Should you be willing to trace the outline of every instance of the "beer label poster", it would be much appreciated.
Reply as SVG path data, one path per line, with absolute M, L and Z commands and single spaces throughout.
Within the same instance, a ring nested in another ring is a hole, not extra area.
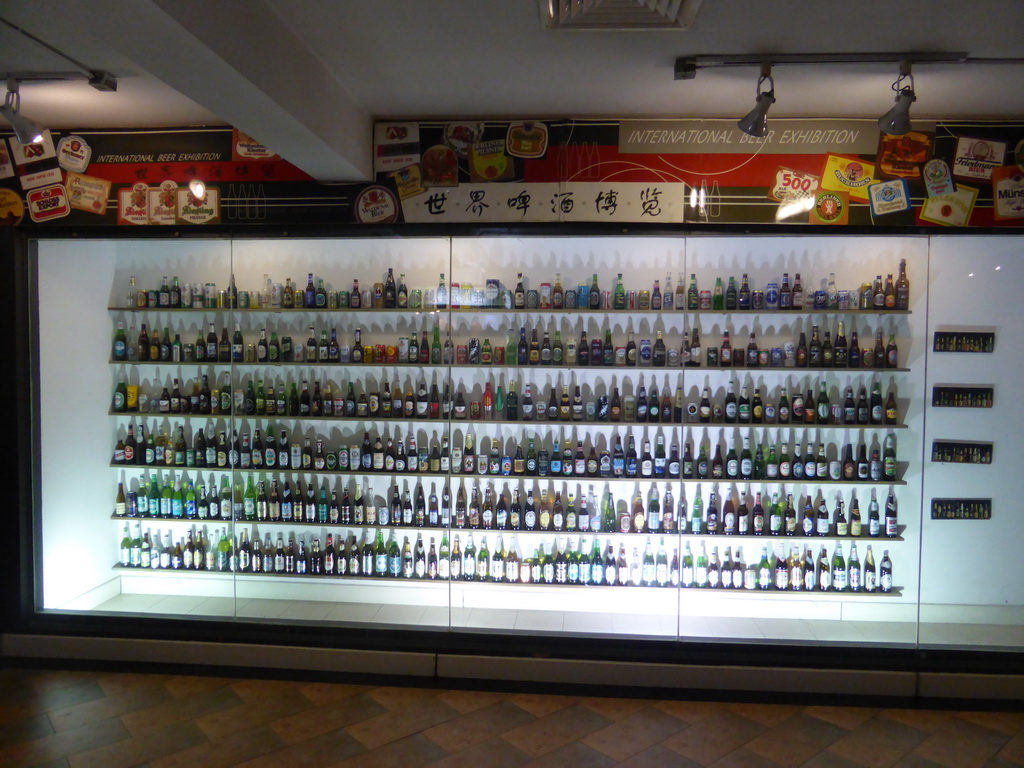
M 374 155 L 376 179 L 396 182 L 404 221 L 491 223 L 571 221 L 623 223 L 796 224 L 877 226 L 1024 226 L 1024 203 L 1016 221 L 1011 197 L 1024 187 L 1024 123 L 924 123 L 905 136 L 882 135 L 872 120 L 771 120 L 769 135 L 761 140 L 745 135 L 730 120 L 470 121 L 377 123 Z M 958 152 L 985 152 L 985 161 L 956 165 Z M 939 170 L 945 171 L 946 185 L 935 184 Z
M 323 185 L 243 132 L 225 127 L 138 132 L 106 130 L 48 131 L 39 144 L 22 146 L 10 135 L 0 140 L 0 189 L 21 199 L 22 206 L 9 206 L 2 223 L 29 226 L 198 226 L 211 224 L 454 223 L 608 222 L 615 224 L 779 224 L 834 226 L 1024 227 L 1024 122 L 937 123 L 917 126 L 905 136 L 882 135 L 872 120 L 771 120 L 769 135 L 761 139 L 746 136 L 729 120 L 539 120 L 382 122 L 374 126 L 374 180 L 344 185 Z

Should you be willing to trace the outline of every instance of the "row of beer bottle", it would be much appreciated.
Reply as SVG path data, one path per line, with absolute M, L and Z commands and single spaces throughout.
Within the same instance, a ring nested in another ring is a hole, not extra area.
M 245 487 L 222 476 L 220 490 L 213 475 L 208 486 L 181 477 L 163 482 L 156 474 L 127 491 L 120 482 L 115 499 L 115 517 L 191 520 L 221 519 L 282 523 L 304 523 L 570 532 L 617 531 L 624 533 L 680 533 L 696 535 L 738 535 L 870 537 L 899 535 L 896 497 L 891 488 L 882 515 L 873 489 L 866 516 L 862 516 L 857 495 L 851 494 L 848 514 L 842 493 L 837 493 L 832 514 L 821 492 L 812 488 L 757 491 L 752 499 L 750 487 L 741 492 L 733 485 L 721 493 L 716 483 L 705 505 L 699 485 L 689 505 L 684 492 L 676 503 L 672 484 L 666 484 L 662 493 L 654 482 L 644 496 L 640 488 L 615 496 L 608 485 L 597 498 L 592 483 L 583 494 L 580 483 L 549 486 L 514 483 L 511 493 L 507 481 L 499 491 L 493 482 L 471 484 L 459 483 L 453 498 L 450 484 L 431 483 L 428 495 L 422 482 L 402 490 L 396 482 L 380 497 L 371 491 L 367 482 L 343 485 L 340 499 L 337 489 L 313 482 L 303 483 L 301 478 L 248 478 Z M 805 500 L 799 512 L 793 501 L 794 495 Z
M 259 537 L 242 527 L 236 543 L 225 531 L 215 531 L 211 539 L 201 530 L 177 539 L 141 531 L 140 524 L 133 538 L 126 525 L 120 547 L 120 564 L 126 568 L 266 574 L 455 580 L 500 583 L 666 587 L 824 592 L 892 591 L 892 563 L 887 550 L 877 570 L 871 545 L 862 564 L 853 541 L 847 561 L 841 541 L 836 544 L 831 560 L 824 545 L 815 559 L 810 546 L 793 545 L 789 556 L 768 555 L 768 547 L 762 547 L 760 561 L 748 566 L 744 561 L 741 547 L 726 547 L 720 559 L 718 546 L 713 546 L 709 557 L 704 540 L 695 556 L 687 541 L 681 558 L 677 547 L 669 555 L 663 536 L 656 547 L 648 536 L 642 555 L 638 545 L 627 558 L 627 544 L 608 539 L 606 549 L 595 535 L 592 548 L 583 537 L 541 541 L 531 555 L 519 555 L 519 541 L 497 535 L 491 550 L 484 534 L 478 548 L 470 531 L 463 546 L 456 532 L 450 545 L 446 531 L 437 545 L 433 536 L 426 544 L 422 532 L 414 540 L 391 529 L 385 541 L 385 528 L 365 532 L 361 541 L 354 532 L 347 535 L 328 533 L 325 547 L 317 535 L 295 534 Z
M 431 341 L 426 328 L 405 336 L 364 339 L 362 328 L 356 328 L 351 339 L 340 339 L 336 328 L 317 330 L 310 324 L 305 342 L 261 328 L 255 341 L 241 330 L 241 324 L 236 322 L 230 337 L 226 325 L 218 336 L 212 321 L 205 336 L 199 328 L 195 341 L 181 340 L 182 332 L 171 333 L 169 327 L 149 329 L 145 322 L 137 333 L 133 322 L 126 331 L 123 319 L 115 324 L 111 356 L 114 362 L 216 363 L 294 364 L 306 362 L 320 365 L 361 364 L 513 366 L 674 368 L 678 367 L 797 368 L 827 369 L 898 368 L 899 352 L 895 331 L 890 330 L 887 343 L 881 325 L 874 330 L 874 344 L 862 347 L 855 327 L 847 338 L 845 320 L 838 323 L 835 338 L 817 323 L 787 339 L 775 337 L 764 347 L 755 330 L 748 331 L 745 343 L 733 342 L 734 331 L 725 328 L 718 344 L 707 344 L 707 334 L 702 338 L 699 325 L 683 331 L 679 341 L 666 340 L 663 329 L 638 337 L 632 329 L 622 335 L 606 326 L 603 333 L 581 330 L 577 339 L 573 330 L 554 329 L 520 326 L 497 338 L 460 335 L 455 341 L 449 328 L 442 343 L 440 327 L 435 318 Z

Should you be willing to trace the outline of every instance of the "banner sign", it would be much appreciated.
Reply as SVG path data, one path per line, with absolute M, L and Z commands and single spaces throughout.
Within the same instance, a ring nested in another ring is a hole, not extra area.
M 343 185 L 322 185 L 253 138 L 232 128 L 47 131 L 38 145 L 21 145 L 11 136 L 0 138 L 0 191 L 19 197 L 30 216 L 7 215 L 0 222 L 25 226 L 200 226 L 216 224 L 453 223 L 516 225 L 529 223 L 602 222 L 621 224 L 775 224 L 886 227 L 898 226 L 1024 227 L 1024 122 L 996 121 L 917 123 L 905 136 L 881 135 L 874 120 L 772 119 L 765 138 L 748 137 L 730 120 L 538 120 L 525 118 L 508 120 L 388 121 L 373 126 L 373 180 Z M 202 180 L 206 192 L 197 200 L 188 185 Z
M 22 145 L 12 136 L 0 136 L 0 193 L 19 196 L 29 216 L 0 216 L 0 224 L 31 226 L 200 226 L 218 224 L 323 224 L 386 220 L 378 218 L 359 219 L 355 203 L 359 193 L 372 186 L 397 197 L 393 181 L 376 184 L 323 185 L 243 133 L 228 127 L 145 130 L 107 130 L 85 129 L 66 132 L 46 131 L 39 145 Z M 188 183 L 202 180 L 205 188 L 200 198 L 196 198 Z M 396 204 L 391 221 L 400 220 L 401 210 Z

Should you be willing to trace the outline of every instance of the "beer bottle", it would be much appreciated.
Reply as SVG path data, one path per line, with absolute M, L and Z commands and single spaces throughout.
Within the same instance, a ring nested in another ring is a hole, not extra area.
M 699 309 L 699 293 L 695 273 L 691 273 L 688 290 L 687 291 L 686 308 L 689 310 L 695 310 Z
M 898 408 L 893 388 L 890 387 L 887 400 L 884 407 L 884 423 L 888 425 L 895 425 L 898 421 Z
M 885 350 L 885 358 L 886 362 L 885 367 L 892 368 L 898 368 L 898 348 L 896 342 L 895 333 L 890 333 L 889 340 Z
M 861 565 L 857 551 L 856 542 L 851 543 L 851 549 L 847 567 L 847 581 L 849 590 L 853 592 L 860 592 L 863 587 L 863 575 Z
M 761 557 L 757 567 L 756 580 L 757 587 L 762 590 L 766 590 L 770 589 L 774 581 L 773 574 L 767 552 L 767 547 L 762 547 Z
M 831 523 L 827 506 L 824 498 L 820 498 L 817 515 L 815 529 L 816 535 L 823 537 L 829 535 L 831 528 Z
M 823 367 L 828 368 L 834 367 L 835 363 L 834 355 L 834 351 L 830 336 L 830 332 L 826 330 L 824 334 L 824 340 L 821 347 L 822 365 Z
M 808 347 L 807 362 L 808 366 L 812 368 L 819 368 L 823 366 L 823 355 L 818 325 L 812 325 L 812 331 L 811 340 Z
M 889 558 L 889 550 L 883 550 L 882 555 L 882 561 L 879 565 L 879 588 L 887 594 L 893 591 L 893 562 Z
M 112 359 L 116 361 L 123 361 L 128 359 L 127 338 L 124 327 L 124 322 L 119 319 L 114 336 L 112 354 Z
M 792 503 L 792 494 L 787 494 L 785 510 L 782 515 L 783 519 L 783 528 L 786 536 L 796 536 L 798 526 L 797 515 L 796 511 Z
M 896 438 L 894 433 L 890 432 L 885 436 L 883 446 L 883 467 L 884 479 L 888 481 L 893 481 L 896 477 Z
M 895 309 L 903 311 L 909 310 L 909 300 L 910 284 L 906 272 L 906 259 L 900 259 L 899 272 L 895 285 Z
M 232 362 L 232 344 L 229 339 L 227 325 L 222 330 L 222 334 L 219 342 L 217 346 L 216 359 L 220 362 Z M 236 331 L 238 330 L 236 323 Z
M 845 559 L 843 553 L 842 543 L 837 541 L 835 552 L 833 557 L 831 570 L 833 591 L 842 592 L 846 591 L 847 587 L 847 568 Z
M 804 368 L 808 367 L 809 355 L 805 332 L 801 332 L 799 336 L 795 358 L 795 367 Z

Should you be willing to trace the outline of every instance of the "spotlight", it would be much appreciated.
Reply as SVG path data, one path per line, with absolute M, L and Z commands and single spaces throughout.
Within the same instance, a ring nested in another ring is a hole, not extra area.
M 911 105 L 916 99 L 910 61 L 902 61 L 900 65 L 900 75 L 892 85 L 892 89 L 896 92 L 895 105 L 877 121 L 881 132 L 892 135 L 903 135 L 911 131 L 911 126 L 909 113 Z M 902 85 L 905 80 L 910 84 Z
M 0 109 L 0 115 L 10 122 L 14 130 L 17 140 L 22 144 L 32 144 L 40 142 L 45 129 L 38 123 L 24 115 L 20 111 L 20 97 L 18 80 L 10 79 L 7 84 L 7 92 L 4 105 Z
M 189 182 L 188 187 L 191 193 L 196 200 L 200 200 L 204 199 L 206 191 L 206 187 L 204 182 L 198 179 L 194 179 Z
M 767 113 L 770 107 L 776 100 L 774 94 L 774 84 L 772 76 L 770 63 L 761 63 L 761 73 L 756 86 L 756 105 L 746 116 L 737 122 L 739 129 L 749 135 L 760 138 L 766 136 L 768 132 L 767 125 Z M 768 81 L 768 90 L 764 91 L 760 90 L 764 81 Z

